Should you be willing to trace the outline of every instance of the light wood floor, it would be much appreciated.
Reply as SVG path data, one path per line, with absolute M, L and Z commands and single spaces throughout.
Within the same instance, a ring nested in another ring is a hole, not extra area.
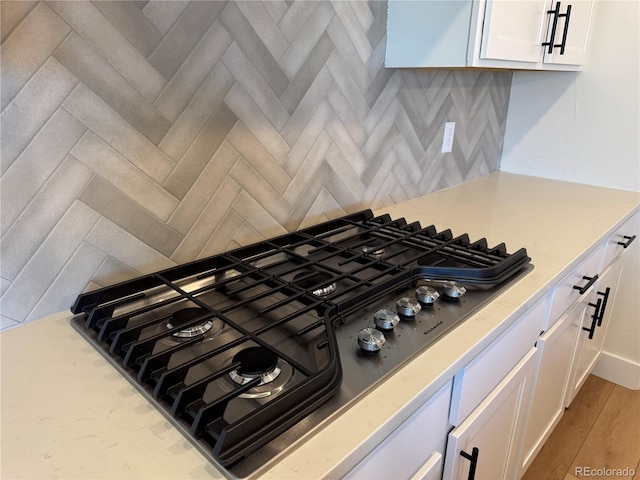
M 592 375 L 588 379 L 525 474 L 522 480 L 541 480 L 610 479 L 615 478 L 640 480 L 640 391 L 629 390 Z M 597 476 L 596 469 L 634 469 L 635 476 L 612 475 L 606 476 Z

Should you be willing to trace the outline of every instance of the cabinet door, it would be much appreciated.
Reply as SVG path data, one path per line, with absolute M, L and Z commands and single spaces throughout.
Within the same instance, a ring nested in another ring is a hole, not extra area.
M 480 58 L 485 59 L 490 59 L 532 62 L 540 62 L 543 54 L 542 47 L 545 38 L 550 17 L 546 13 L 550 5 L 550 0 L 487 0 L 484 20 Z
M 569 386 L 566 402 L 567 408 L 584 383 L 594 367 L 602 350 L 609 316 L 608 314 L 611 309 L 623 262 L 617 261 L 602 274 L 597 284 L 595 295 L 590 296 L 591 300 L 586 306 L 573 363 L 571 382 Z
M 472 413 L 463 423 L 449 434 L 446 453 L 443 479 L 455 479 L 468 478 L 471 461 L 466 457 L 472 454 L 474 448 L 478 448 L 475 479 L 484 479 L 514 478 L 518 470 L 517 460 L 519 459 L 524 414 L 527 409 L 530 397 L 530 381 L 534 365 L 536 349 L 532 348 L 527 354 L 495 389 Z
M 564 395 L 569 377 L 571 361 L 584 311 L 581 304 L 570 310 L 548 331 L 541 336 L 537 343 L 539 358 L 531 404 L 525 428 L 521 459 L 520 475 L 525 472 L 561 418 L 564 412 Z
M 410 478 L 414 476 L 422 478 L 440 478 L 442 463 L 437 461 L 438 455 L 442 457 L 449 427 L 448 414 L 451 394 L 452 382 L 450 381 L 443 387 L 358 464 L 345 475 L 344 479 L 367 479 Z
M 559 45 L 565 42 L 564 54 L 560 53 L 560 48 L 554 48 L 552 53 L 548 53 L 548 49 L 545 49 L 544 62 L 549 64 L 582 65 L 586 64 L 586 54 L 587 42 L 594 4 L 594 0 L 576 0 L 564 1 L 554 2 L 553 9 L 558 2 L 560 5 L 560 12 L 563 16 L 558 18 L 554 45 Z M 566 17 L 567 10 L 570 6 L 570 15 Z

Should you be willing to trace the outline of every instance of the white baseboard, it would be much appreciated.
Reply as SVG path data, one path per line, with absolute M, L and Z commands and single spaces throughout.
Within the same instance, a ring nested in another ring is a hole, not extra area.
M 628 359 L 621 357 L 609 352 L 603 351 L 596 365 L 592 372 L 594 375 L 632 390 L 640 390 L 640 364 L 634 362 Z

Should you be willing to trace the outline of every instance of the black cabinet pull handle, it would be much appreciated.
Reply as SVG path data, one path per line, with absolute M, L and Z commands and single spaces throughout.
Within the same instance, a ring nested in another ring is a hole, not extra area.
M 473 447 L 472 454 L 468 454 L 468 453 L 462 450 L 460 451 L 460 455 L 470 461 L 470 467 L 468 476 L 468 480 L 474 480 L 478 460 L 479 450 L 477 447 Z
M 628 248 L 631 243 L 636 239 L 636 235 L 632 235 L 634 236 L 624 236 L 622 237 L 628 241 L 624 242 L 617 242 L 617 244 L 623 246 L 624 249 Z
M 588 305 L 595 308 L 594 315 L 593 313 L 592 318 L 591 328 L 582 327 L 583 330 L 589 332 L 588 339 L 593 339 L 598 320 L 598 315 L 601 308 L 601 299 L 598 299 L 596 304 L 590 303 Z
M 558 19 L 560 15 L 560 2 L 557 2 L 554 10 L 548 10 L 546 14 L 553 14 L 553 22 L 549 39 L 549 41 L 542 43 L 542 46 L 549 46 L 547 54 L 552 54 L 553 52 L 557 27 Z
M 602 302 L 598 316 L 597 325 L 599 328 L 602 324 L 602 323 L 610 292 L 610 287 L 606 287 L 605 292 L 597 292 L 598 295 L 602 295 L 603 297 Z
M 583 286 L 574 285 L 573 288 L 579 290 L 579 294 L 582 295 L 597 281 L 598 277 L 598 275 L 597 274 L 592 277 L 584 276 L 582 278 L 589 281 Z
M 560 55 L 564 55 L 565 50 L 568 31 L 571 11 L 572 7 L 573 6 L 569 5 L 567 7 L 566 13 L 557 15 L 560 17 L 565 17 L 565 21 L 563 33 L 562 41 L 560 45 L 554 45 L 554 47 L 560 47 Z

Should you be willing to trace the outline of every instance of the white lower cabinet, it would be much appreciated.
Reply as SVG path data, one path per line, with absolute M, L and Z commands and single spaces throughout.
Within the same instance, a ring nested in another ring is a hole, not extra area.
M 531 404 L 524 431 L 519 477 L 523 475 L 561 418 L 564 412 L 564 395 L 568 381 L 573 353 L 585 308 L 580 304 L 571 309 L 547 331 L 540 338 L 537 343 L 538 353 L 537 371 L 534 376 L 535 381 Z
M 443 479 L 491 479 L 514 478 L 519 470 L 518 465 L 524 419 L 529 406 L 531 381 L 534 370 L 537 349 L 532 347 L 524 357 L 472 413 L 457 427 L 450 432 L 446 449 Z
M 442 463 L 447 433 L 450 428 L 448 420 L 452 383 L 451 380 L 444 386 L 347 474 L 344 478 L 369 480 L 408 479 L 436 480 L 441 478 L 442 470 Z
M 622 260 L 619 258 L 601 275 L 596 285 L 595 290 L 588 299 L 588 303 L 584 305 L 584 313 L 574 355 L 570 379 L 565 398 L 565 406 L 569 406 L 593 369 L 601 353 L 609 317 L 622 267 Z

